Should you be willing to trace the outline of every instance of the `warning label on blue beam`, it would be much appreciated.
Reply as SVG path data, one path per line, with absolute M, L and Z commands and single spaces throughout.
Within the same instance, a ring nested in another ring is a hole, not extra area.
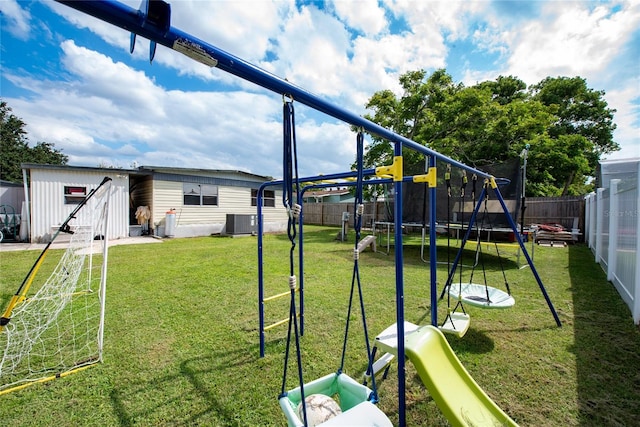
M 186 39 L 182 38 L 178 38 L 174 43 L 172 48 L 177 51 L 205 65 L 212 67 L 217 67 L 218 61 L 206 52 L 203 47 L 198 44 Z

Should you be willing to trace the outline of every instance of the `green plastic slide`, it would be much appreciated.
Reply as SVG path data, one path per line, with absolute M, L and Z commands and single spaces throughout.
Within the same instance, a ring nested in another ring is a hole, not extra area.
M 405 335 L 405 355 L 414 365 L 422 381 L 441 410 L 452 426 L 518 426 L 515 422 L 497 406 L 468 373 L 451 348 L 443 334 L 435 327 L 427 325 Z

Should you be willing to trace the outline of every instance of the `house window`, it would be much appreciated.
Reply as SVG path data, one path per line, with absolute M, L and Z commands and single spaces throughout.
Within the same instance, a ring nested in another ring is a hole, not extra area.
M 183 183 L 183 205 L 202 206 L 218 206 L 218 187 L 213 185 L 209 185 L 189 183 Z
M 87 193 L 86 187 L 82 186 L 64 186 L 64 204 L 78 204 L 86 197 Z
M 264 190 L 263 193 L 263 199 L 262 197 L 264 207 L 275 207 L 275 191 L 271 190 Z M 251 206 L 257 206 L 257 200 L 258 190 L 251 190 Z

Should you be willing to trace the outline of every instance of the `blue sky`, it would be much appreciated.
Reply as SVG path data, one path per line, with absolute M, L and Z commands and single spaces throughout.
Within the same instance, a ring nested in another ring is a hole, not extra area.
M 582 76 L 591 89 L 604 90 L 609 107 L 617 109 L 615 139 L 623 149 L 607 158 L 640 158 L 640 1 L 438 1 L 366 0 L 308 1 L 280 0 L 196 1 L 171 1 L 173 26 L 256 65 L 356 114 L 364 114 L 366 100 L 378 90 L 391 89 L 400 95 L 398 76 L 409 70 L 446 68 L 456 81 L 469 85 L 507 75 L 517 76 L 531 86 L 549 76 Z M 129 54 L 129 33 L 55 2 L 0 0 L 1 52 L 0 95 L 26 124 L 30 142 L 48 141 L 68 155 L 70 165 L 130 167 L 144 165 L 238 170 L 281 177 L 281 97 L 214 68 L 210 68 L 159 45 L 153 64 L 148 61 L 148 41 L 138 37 L 135 53 Z M 299 104 L 296 119 L 301 175 L 347 171 L 355 156 L 355 136 L 346 125 Z M 138 9 L 139 0 L 122 2 Z

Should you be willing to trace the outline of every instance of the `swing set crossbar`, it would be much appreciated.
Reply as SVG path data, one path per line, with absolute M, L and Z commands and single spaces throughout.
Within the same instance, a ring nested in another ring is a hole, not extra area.
M 483 178 L 493 178 L 490 174 L 467 165 L 422 145 L 385 128 L 359 115 L 346 110 L 323 99 L 290 82 L 170 25 L 166 22 L 156 22 L 143 11 L 137 10 L 117 1 L 107 0 L 102 1 L 84 0 L 55 0 L 58 2 L 85 13 L 171 49 L 179 52 L 197 61 L 221 70 L 312 108 L 323 113 L 392 142 L 422 153 L 473 173 Z

